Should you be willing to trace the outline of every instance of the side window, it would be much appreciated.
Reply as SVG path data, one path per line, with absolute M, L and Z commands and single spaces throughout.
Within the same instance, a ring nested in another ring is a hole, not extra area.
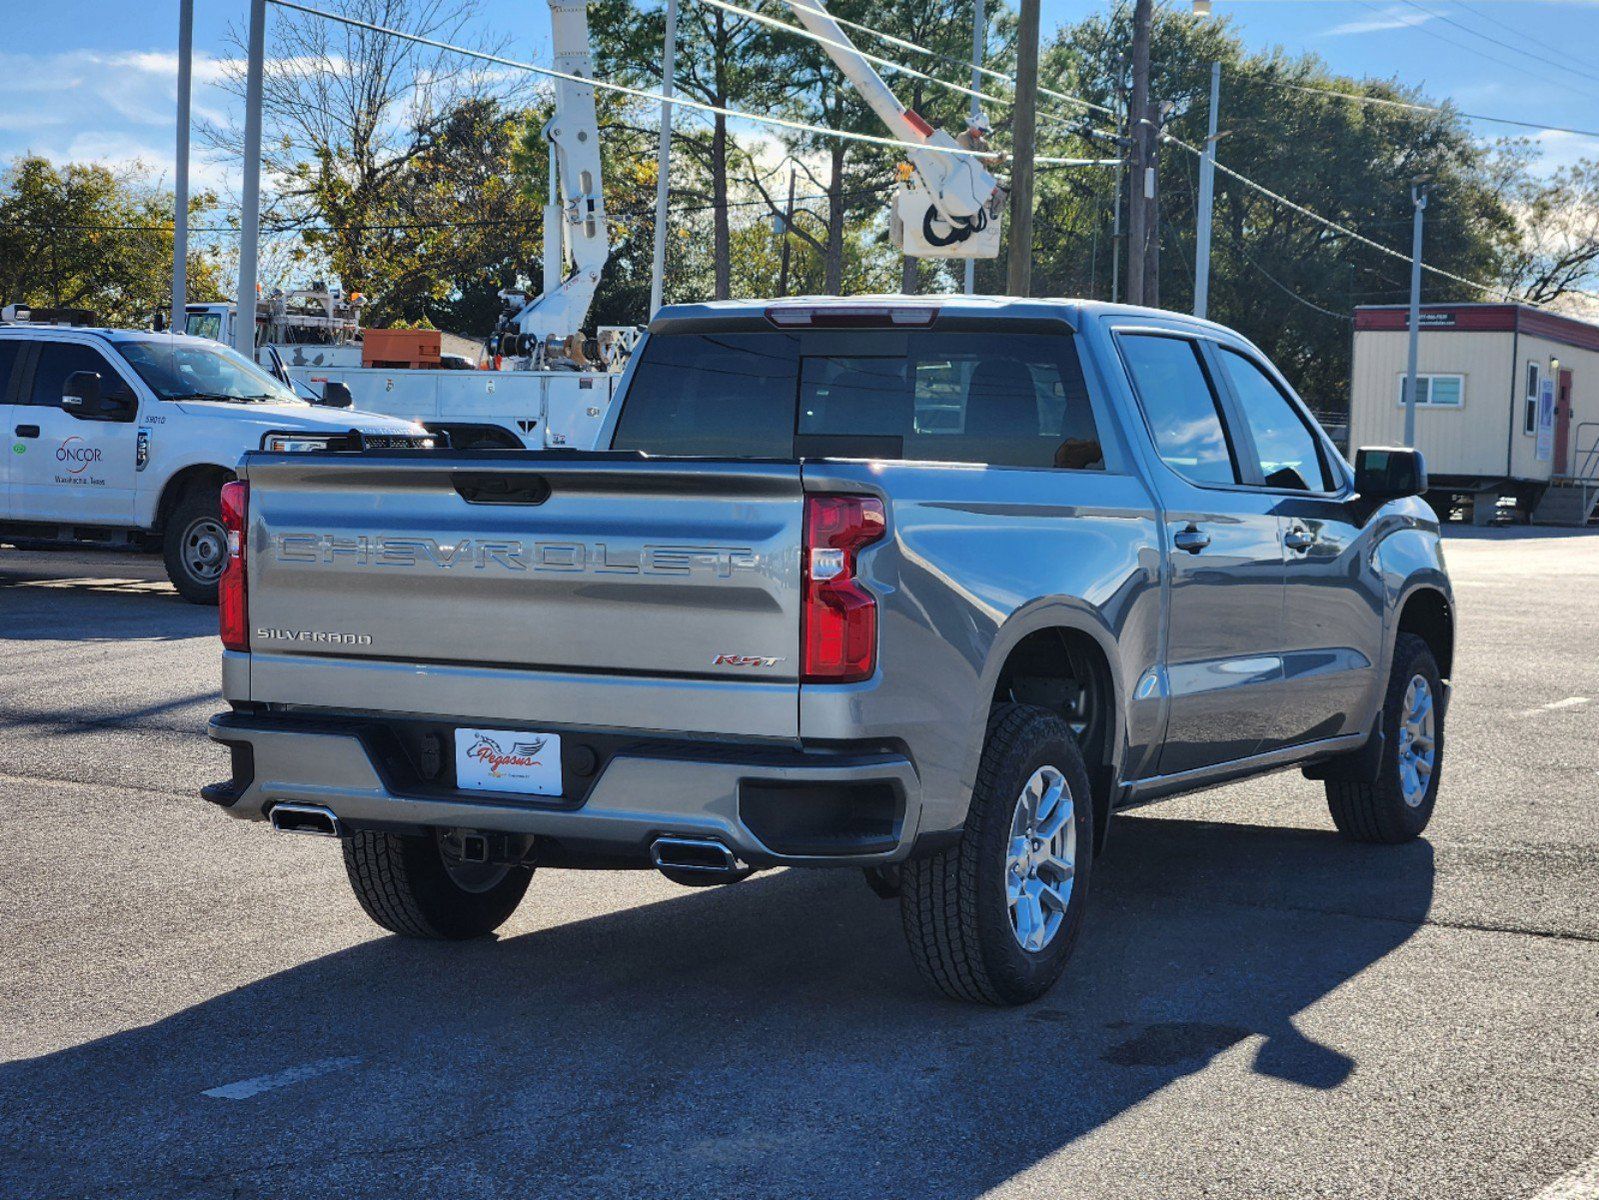
M 9 391 L 16 365 L 23 343 L 16 340 L 0 340 L 0 405 L 9 402 Z
M 1329 487 L 1317 441 L 1290 401 L 1260 366 L 1247 356 L 1222 346 L 1218 357 L 1237 397 L 1260 460 L 1261 473 L 1266 485 L 1271 487 L 1321 491 Z
M 1187 338 L 1138 334 L 1121 335 L 1121 347 L 1160 457 L 1179 474 L 1195 482 L 1233 484 L 1240 480 L 1222 420 L 1221 410 L 1199 358 L 1197 347 Z
M 91 346 L 51 342 L 41 343 L 30 396 L 22 401 L 40 407 L 58 407 L 66 379 L 76 371 L 92 371 L 100 374 L 107 391 L 123 387 L 121 379 L 102 354 Z

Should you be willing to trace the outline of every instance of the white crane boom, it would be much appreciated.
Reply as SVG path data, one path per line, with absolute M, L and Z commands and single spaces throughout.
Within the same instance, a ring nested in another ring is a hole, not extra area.
M 996 257 L 999 246 L 1000 222 L 1006 191 L 988 170 L 981 157 L 960 151 L 970 149 L 943 131 L 934 130 L 920 115 L 900 102 L 869 61 L 856 50 L 851 39 L 828 12 L 822 0 L 786 0 L 800 22 L 817 40 L 894 138 L 927 147 L 906 152 L 913 172 L 899 191 L 896 208 L 903 232 L 896 228 L 896 241 L 909 256 L 959 258 Z
M 544 214 L 543 294 L 529 301 L 519 293 L 502 293 L 502 297 L 522 306 L 502 323 L 501 352 L 529 357 L 537 365 L 553 365 L 563 358 L 571 365 L 583 365 L 581 350 L 571 351 L 586 319 L 609 254 L 608 229 L 603 196 L 598 125 L 593 86 L 568 79 L 556 79 L 554 114 L 542 132 L 551 146 L 550 195 Z M 580 0 L 548 0 L 551 15 L 554 67 L 561 72 L 586 79 L 594 78 L 585 3 Z

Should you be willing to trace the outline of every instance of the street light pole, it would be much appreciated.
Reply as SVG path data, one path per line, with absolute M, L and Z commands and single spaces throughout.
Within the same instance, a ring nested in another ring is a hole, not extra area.
M 170 329 L 181 333 L 185 327 L 186 291 L 186 262 L 188 247 L 188 227 L 193 21 L 193 0 L 180 0 L 180 19 L 178 55 L 175 169 L 174 180 L 174 241 Z
M 669 188 L 669 170 L 674 86 L 678 0 L 667 0 L 662 68 L 662 94 L 664 98 L 661 107 L 657 160 L 658 176 L 657 180 L 650 306 L 649 315 L 651 320 L 662 305 L 663 299 Z
M 1198 203 L 1199 222 L 1196 239 L 1194 315 L 1204 319 L 1207 315 L 1211 260 L 1211 250 L 1214 198 L 1214 182 L 1221 70 L 1220 62 L 1212 64 L 1208 132 L 1204 155 L 1201 162 Z
M 243 177 L 241 216 L 240 256 L 234 330 L 234 348 L 253 360 L 255 344 L 262 125 L 262 105 L 266 0 L 251 0 L 248 24 Z
M 1428 185 L 1426 177 L 1413 181 L 1411 192 L 1414 207 L 1409 317 L 1408 360 L 1405 393 L 1404 439 L 1406 447 L 1415 447 L 1415 411 L 1417 398 L 1421 276 L 1424 212 L 1428 201 Z
M 971 87 L 974 92 L 980 91 L 982 84 L 981 68 L 986 57 L 986 25 L 984 0 L 975 0 L 973 29 Z M 964 265 L 964 292 L 969 296 L 975 291 L 975 259 L 968 258 Z M 970 114 L 975 120 L 980 114 L 980 103 L 975 94 L 971 99 Z
M 1150 33 L 1153 11 L 1152 0 L 1136 0 L 1133 19 L 1132 74 L 1132 93 L 1128 109 L 1128 131 L 1131 141 L 1131 181 L 1128 198 L 1127 298 L 1129 303 L 1139 305 L 1145 304 L 1145 255 L 1147 244 L 1149 141 L 1146 124 L 1149 105 L 1149 85 Z
M 1036 113 L 1040 26 L 1040 0 L 1020 0 L 1017 49 L 1017 69 L 1012 131 L 1014 165 L 1012 174 L 1011 219 L 1007 288 L 1008 294 L 1024 297 L 1031 292 Z

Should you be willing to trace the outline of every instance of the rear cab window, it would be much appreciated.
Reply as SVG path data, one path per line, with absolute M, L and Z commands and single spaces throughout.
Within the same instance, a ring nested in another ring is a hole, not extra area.
M 827 329 L 799 331 L 655 334 L 648 340 L 624 401 L 612 447 L 662 455 L 762 457 L 860 457 L 1102 471 L 1105 460 L 1074 340 L 1071 334 Z
M 0 405 L 11 403 L 11 388 L 23 343 L 17 339 L 0 339 Z

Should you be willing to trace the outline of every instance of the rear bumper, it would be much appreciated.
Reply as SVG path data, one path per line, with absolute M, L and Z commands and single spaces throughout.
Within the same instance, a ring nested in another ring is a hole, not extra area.
M 910 854 L 921 824 L 922 798 L 919 776 L 907 756 L 874 748 L 814 751 L 721 743 L 635 741 L 607 751 L 580 798 L 488 797 L 406 779 L 381 735 L 357 722 L 265 714 L 223 713 L 210 721 L 209 736 L 232 749 L 233 779 L 204 789 L 203 796 L 238 818 L 264 820 L 274 803 L 289 802 L 324 806 L 348 829 L 376 828 L 402 831 L 436 826 L 532 835 L 555 843 L 563 857 L 599 856 L 648 862 L 649 845 L 660 836 L 715 838 L 750 865 L 870 865 L 901 861 Z

